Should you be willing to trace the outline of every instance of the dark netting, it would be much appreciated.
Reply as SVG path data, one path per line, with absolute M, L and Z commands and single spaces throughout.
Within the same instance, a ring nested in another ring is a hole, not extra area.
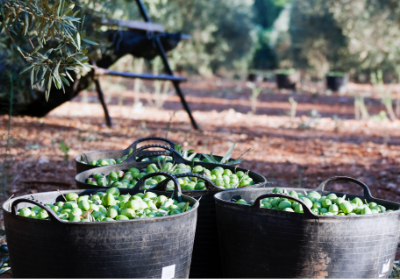
M 129 53 L 136 57 L 142 57 L 146 59 L 152 59 L 156 57 L 159 53 L 156 46 L 154 33 L 150 32 L 144 32 L 129 30 L 130 31 L 119 32 L 115 32 L 109 33 L 109 39 L 112 40 L 114 49 L 117 56 L 121 56 L 123 54 Z M 177 46 L 181 39 L 181 33 L 163 33 L 158 35 L 165 51 L 169 51 L 173 49 Z

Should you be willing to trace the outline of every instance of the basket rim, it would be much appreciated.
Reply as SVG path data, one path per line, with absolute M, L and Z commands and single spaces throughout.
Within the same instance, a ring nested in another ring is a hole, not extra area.
M 66 221 L 59 219 L 55 222 L 51 220 L 43 220 L 15 215 L 12 214 L 11 209 L 12 202 L 18 199 L 23 198 L 31 198 L 35 195 L 58 194 L 57 198 L 62 194 L 71 193 L 69 192 L 80 193 L 89 192 L 91 193 L 102 192 L 106 191 L 103 189 L 75 189 L 71 190 L 67 190 L 46 192 L 40 192 L 42 193 L 24 195 L 13 198 L 3 203 L 2 208 L 5 215 L 8 215 L 14 218 L 25 220 L 31 222 L 45 222 L 57 224 L 72 225 L 100 226 L 110 224 L 133 223 L 150 223 L 159 221 L 170 220 L 174 220 L 184 216 L 193 214 L 193 212 L 197 212 L 199 206 L 199 202 L 194 198 L 186 195 L 182 195 L 182 197 L 193 201 L 192 209 L 183 213 L 162 217 L 158 217 L 148 218 L 150 217 L 136 219 L 94 222 L 72 222 Z M 171 194 L 164 191 L 154 191 L 152 192 L 167 195 Z M 132 190 L 135 194 L 144 192 L 149 190 L 136 191 Z M 120 189 L 129 194 L 129 189 Z M 34 198 L 38 200 L 38 198 Z
M 250 205 L 246 205 L 240 204 L 230 201 L 225 200 L 220 198 L 222 194 L 219 192 L 214 195 L 214 199 L 217 205 L 218 203 L 230 205 L 231 206 L 242 207 L 242 209 L 257 209 L 263 212 L 268 211 L 278 211 L 281 215 L 285 215 L 285 212 L 288 217 L 295 215 L 300 215 L 306 219 L 310 219 L 307 214 L 302 213 L 290 212 L 280 210 L 261 208 L 250 208 Z M 381 213 L 376 213 L 365 215 L 361 215 L 331 216 L 327 216 L 315 214 L 315 219 L 356 219 L 373 218 L 386 216 L 393 215 L 400 215 L 400 209 L 389 212 Z M 268 187 L 264 188 L 249 188 L 241 190 L 239 189 L 229 190 L 225 193 L 238 191 L 251 192 L 265 190 L 266 192 L 263 194 L 273 194 L 272 192 L 273 187 Z M 326 194 L 333 193 L 339 195 L 344 195 L 354 197 L 358 197 L 363 198 L 363 196 L 343 193 L 331 191 L 323 191 L 322 194 Z M 400 207 L 400 203 L 395 202 L 381 199 L 373 197 L 373 200 L 378 202 L 393 203 Z M 314 189 L 302 188 L 284 188 L 290 190 L 297 190 L 314 191 Z M 267 189 L 271 189 L 271 192 L 267 192 Z
M 81 177 L 87 173 L 92 173 L 96 170 L 100 174 L 103 169 L 106 170 L 109 168 L 122 167 L 118 170 L 128 170 L 133 167 L 137 167 L 137 165 L 149 165 L 155 162 L 139 162 L 135 163 L 123 163 L 116 165 L 112 165 L 100 167 L 96 167 L 79 173 L 75 176 L 75 181 L 77 184 L 81 184 L 88 187 L 92 186 L 84 181 L 79 180 L 79 177 Z M 217 166 L 232 168 L 236 170 L 245 172 L 249 171 L 249 176 L 252 174 L 259 178 L 263 179 L 261 182 L 257 182 L 256 184 L 240 188 L 232 189 L 223 189 L 219 187 L 214 184 L 216 188 L 220 189 L 220 191 L 226 191 L 242 189 L 247 188 L 258 188 L 264 186 L 268 182 L 266 178 L 262 175 L 257 172 L 239 167 L 236 167 L 232 165 L 216 164 L 212 163 L 200 162 L 195 162 L 195 164 L 200 165 L 204 164 L 207 165 L 209 164 Z M 183 193 L 184 191 L 189 192 L 210 192 L 205 190 L 190 190 L 190 191 L 181 189 Z M 107 187 L 95 186 L 101 189 L 106 189 L 111 187 Z M 124 188 L 120 188 L 120 190 L 128 190 L 130 189 Z M 90 177 L 85 175 L 85 180 Z M 114 170 L 107 172 L 103 172 L 108 174 Z M 170 175 L 174 176 L 173 174 Z M 139 167 L 142 168 L 144 167 Z

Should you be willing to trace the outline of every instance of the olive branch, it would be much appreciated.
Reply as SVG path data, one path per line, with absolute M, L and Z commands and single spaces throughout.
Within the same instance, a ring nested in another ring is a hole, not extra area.
M 3 29 L 10 39 L 14 47 L 28 64 L 19 74 L 30 71 L 31 87 L 41 88 L 46 90 L 45 98 L 48 100 L 52 83 L 58 89 L 65 91 L 64 85 L 70 86 L 74 79 L 68 71 L 73 71 L 77 75 L 83 75 L 95 67 L 87 63 L 89 59 L 86 55 L 88 52 L 87 45 L 97 45 L 97 43 L 85 37 L 83 30 L 84 20 L 77 17 L 77 15 L 80 11 L 72 0 L 0 0 L 0 33 Z M 24 49 L 19 45 L 28 40 L 31 50 Z M 47 44 L 56 46 L 54 48 L 47 46 Z

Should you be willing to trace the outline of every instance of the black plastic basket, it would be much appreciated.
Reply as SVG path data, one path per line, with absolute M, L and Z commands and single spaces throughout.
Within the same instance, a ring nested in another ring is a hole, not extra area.
M 298 73 L 286 74 L 281 74 L 277 73 L 276 76 L 276 81 L 278 89 L 291 89 L 296 90 L 296 84 L 298 81 Z
M 391 273 L 400 235 L 400 211 L 367 215 L 345 216 L 323 216 L 314 214 L 303 201 L 292 196 L 284 194 L 272 193 L 272 188 L 258 189 L 236 190 L 219 193 L 215 195 L 218 229 L 224 277 L 231 278 L 387 278 Z M 260 200 L 269 197 L 282 197 L 294 200 L 303 206 L 304 214 L 260 208 Z M 382 205 L 388 208 L 398 209 L 400 204 L 373 198 L 366 184 L 352 178 L 340 176 L 331 178 L 325 181 L 315 190 L 325 195 L 332 192 L 323 191 L 325 186 L 328 182 L 343 180 L 354 182 L 364 188 L 364 198 Z M 242 205 L 231 201 L 241 199 L 256 201 L 252 206 Z M 308 189 L 289 188 L 287 190 L 306 190 Z M 351 199 L 356 195 L 346 195 Z
M 4 220 L 13 278 L 187 278 L 189 274 L 197 217 L 198 203 L 195 199 L 181 194 L 180 186 L 175 177 L 165 173 L 159 173 L 174 181 L 175 185 L 174 197 L 179 200 L 188 202 L 193 205 L 191 210 L 180 214 L 163 217 L 138 219 L 123 221 L 97 222 L 67 222 L 60 219 L 45 203 L 52 203 L 63 200 L 61 193 L 75 192 L 81 195 L 91 194 L 105 189 L 89 190 L 77 190 L 57 192 L 50 192 L 21 196 L 10 200 L 3 204 Z M 31 204 L 38 205 L 49 212 L 50 220 L 40 220 L 16 215 L 17 210 Z M 137 183 L 135 190 L 121 190 L 121 194 L 143 192 L 142 188 L 145 178 Z M 171 192 L 160 191 L 159 188 L 165 188 L 166 184 L 159 184 L 152 192 L 169 196 Z
M 327 75 L 326 78 L 326 84 L 327 88 L 333 91 L 345 91 L 349 80 L 349 76 L 348 75 L 340 76 L 331 76 Z
M 225 190 L 218 187 L 211 181 L 205 177 L 198 174 L 182 174 L 174 176 L 178 177 L 197 177 L 206 181 L 206 191 L 199 190 L 187 191 L 182 189 L 183 193 L 196 199 L 200 199 L 200 203 L 195 241 L 194 246 L 192 264 L 190 274 L 190 278 L 218 278 L 222 277 L 222 270 L 220 260 L 220 256 L 217 233 L 217 226 L 215 210 L 215 202 L 213 196 L 217 193 Z M 142 151 L 148 148 L 152 148 L 156 147 L 168 150 L 171 154 L 175 163 L 181 163 L 199 165 L 211 169 L 221 166 L 232 171 L 241 171 L 245 172 L 249 171 L 249 176 L 252 177 L 256 184 L 251 186 L 245 187 L 239 189 L 256 188 L 264 187 L 267 181 L 263 176 L 255 172 L 244 169 L 226 165 L 198 162 L 194 162 L 186 161 L 172 149 L 166 146 L 156 145 L 147 145 L 149 146 L 140 147 L 136 152 Z M 132 167 L 140 169 L 147 167 L 152 162 L 138 162 L 134 163 L 129 163 L 97 168 L 78 174 L 75 178 L 78 188 L 89 188 L 98 187 L 86 183 L 86 179 L 92 175 L 97 173 L 101 173 L 107 176 L 111 171 L 126 170 Z M 131 155 L 133 159 L 136 157 Z

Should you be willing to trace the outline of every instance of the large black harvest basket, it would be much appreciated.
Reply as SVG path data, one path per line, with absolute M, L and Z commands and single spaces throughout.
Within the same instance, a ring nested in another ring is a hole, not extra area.
M 218 227 L 224 277 L 231 278 L 387 278 L 391 272 L 400 234 L 400 211 L 395 211 L 376 214 L 348 216 L 327 216 L 315 215 L 302 200 L 289 195 L 272 193 L 272 188 L 260 189 L 234 190 L 215 194 Z M 268 197 L 282 197 L 297 201 L 302 204 L 305 214 L 260 208 L 260 200 Z M 367 186 L 363 183 L 348 177 L 334 177 L 323 182 L 316 190 L 325 195 L 329 193 L 323 190 L 327 182 L 338 180 L 353 181 L 364 188 L 364 198 L 369 202 L 375 202 L 389 209 L 399 209 L 399 204 L 378 199 L 372 197 Z M 240 198 L 255 201 L 252 206 L 238 204 L 231 200 Z M 356 196 L 348 195 L 351 200 Z
M 20 278 L 166 278 L 188 278 L 197 219 L 198 202 L 192 198 L 180 194 L 180 187 L 178 181 L 173 177 L 167 174 L 163 174 L 175 182 L 174 198 L 183 200 L 194 206 L 190 211 L 175 215 L 153 218 L 147 218 L 121 221 L 99 222 L 67 222 L 59 219 L 55 213 L 43 203 L 52 203 L 63 199 L 59 192 L 50 192 L 21 196 L 7 201 L 3 206 L 5 226 L 13 277 Z M 19 208 L 37 205 L 47 210 L 50 215 L 50 220 L 39 220 L 15 215 Z M 138 189 L 122 190 L 120 194 L 144 192 L 140 189 L 141 181 L 137 185 Z M 91 194 L 102 190 L 73 190 L 80 195 Z M 171 196 L 171 192 L 151 190 L 159 195 Z M 65 194 L 73 191 L 61 191 Z

